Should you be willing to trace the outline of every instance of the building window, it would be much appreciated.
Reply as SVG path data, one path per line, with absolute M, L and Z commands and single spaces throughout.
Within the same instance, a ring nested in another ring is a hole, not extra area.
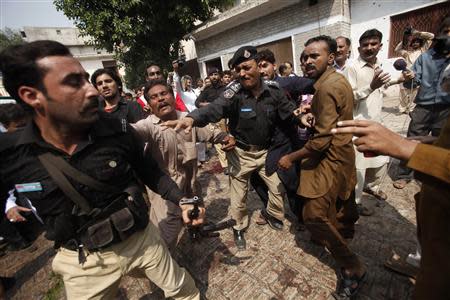
M 61 30 L 57 29 L 56 32 L 57 35 L 61 35 Z
M 27 37 L 25 31 L 20 31 L 22 38 L 26 38 Z

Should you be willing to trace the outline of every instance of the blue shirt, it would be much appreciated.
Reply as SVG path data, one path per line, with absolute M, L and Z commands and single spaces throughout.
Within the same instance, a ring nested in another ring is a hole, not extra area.
M 412 68 L 412 69 L 415 74 L 415 80 L 420 86 L 418 94 L 414 102 L 420 105 L 428 105 L 439 104 L 450 105 L 450 94 L 443 91 L 440 86 L 445 68 L 450 64 L 450 58 L 446 58 L 445 56 L 438 55 L 435 50 L 432 48 L 418 57 Z

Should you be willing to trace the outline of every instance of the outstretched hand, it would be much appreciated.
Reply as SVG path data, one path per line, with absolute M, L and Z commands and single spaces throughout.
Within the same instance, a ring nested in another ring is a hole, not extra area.
M 172 128 L 176 131 L 180 130 L 181 129 L 185 129 L 185 133 L 190 133 L 192 129 L 194 121 L 193 119 L 189 117 L 186 117 L 179 120 L 170 120 L 165 122 L 161 124 L 163 127 L 167 127 Z
M 340 128 L 331 129 L 332 134 L 337 134 L 350 133 L 357 137 L 353 142 L 359 152 L 372 152 L 379 155 L 386 155 L 403 160 L 408 160 L 414 151 L 417 143 L 406 139 L 399 135 L 393 132 L 376 122 L 364 120 L 349 120 L 336 123 Z

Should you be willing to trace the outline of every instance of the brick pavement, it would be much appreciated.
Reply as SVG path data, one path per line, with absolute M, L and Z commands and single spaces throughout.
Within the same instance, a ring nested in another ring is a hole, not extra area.
M 234 244 L 231 230 L 222 231 L 220 238 L 205 239 L 197 243 L 191 243 L 186 234 L 182 236 L 174 257 L 193 274 L 204 298 L 216 300 L 229 299 L 331 299 L 330 293 L 336 288 L 336 265 L 327 251 L 309 241 L 309 232 L 296 232 L 292 223 L 287 220 L 285 228 L 282 232 L 275 232 L 267 226 L 258 226 L 252 221 L 247 233 L 247 250 L 238 252 Z M 359 255 L 368 267 L 369 273 L 367 282 L 362 288 L 358 299 L 409 299 L 413 290 L 413 286 L 409 279 L 388 271 L 382 265 L 393 251 L 403 256 L 415 249 L 415 217 L 413 195 L 419 188 L 417 184 L 410 184 L 403 190 L 397 190 L 392 187 L 390 176 L 395 173 L 397 162 L 394 160 L 381 188 L 390 196 L 386 202 L 380 202 L 365 194 L 365 203 L 375 209 L 375 215 L 368 217 L 361 217 L 356 228 L 356 235 L 350 246 Z M 9 295 L 11 299 L 40 299 L 55 281 L 50 272 L 50 254 L 48 242 L 39 239 L 41 250 L 33 256 L 35 267 L 28 267 L 30 274 L 19 273 L 19 285 Z M 208 218 L 214 223 L 228 218 L 229 199 L 228 194 L 228 179 L 222 174 L 217 172 L 218 160 L 213 157 L 200 173 L 200 180 L 205 192 Z M 119 299 L 164 299 L 160 290 L 150 295 L 151 287 L 147 280 L 125 277 L 121 284 Z M 397 116 L 395 107 L 397 100 L 394 96 L 385 100 L 384 116 L 383 120 L 386 125 L 398 132 L 405 133 L 406 115 Z M 22 251 L 1 259 L 0 266 L 11 274 L 25 266 L 10 262 L 28 254 Z M 250 214 L 254 217 L 256 212 L 262 206 L 254 192 L 250 192 L 248 199 Z M 64 300 L 64 294 L 60 291 L 56 298 Z

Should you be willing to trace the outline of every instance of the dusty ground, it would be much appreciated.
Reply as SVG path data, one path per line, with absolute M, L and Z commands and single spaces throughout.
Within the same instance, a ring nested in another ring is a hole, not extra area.
M 234 245 L 231 230 L 222 231 L 220 238 L 205 239 L 197 243 L 191 243 L 186 234 L 182 236 L 175 256 L 179 263 L 187 268 L 195 278 L 204 298 L 216 300 L 227 299 L 330 299 L 330 293 L 336 288 L 336 265 L 326 250 L 311 243 L 308 232 L 297 232 L 288 220 L 283 232 L 275 232 L 267 226 L 258 226 L 252 222 L 247 233 L 247 250 L 238 252 Z M 386 270 L 382 265 L 394 251 L 404 256 L 415 249 L 415 216 L 413 194 L 419 190 L 418 184 L 410 184 L 403 190 L 397 190 L 392 187 L 391 177 L 395 174 L 397 162 L 393 161 L 381 188 L 390 196 L 386 202 L 380 202 L 369 196 L 365 197 L 366 204 L 374 208 L 375 215 L 368 217 L 361 217 L 357 225 L 357 233 L 350 247 L 359 255 L 368 267 L 369 272 L 368 281 L 363 287 L 357 299 L 410 299 L 414 287 L 409 279 Z M 60 280 L 52 273 L 50 265 L 53 253 L 49 242 L 41 237 L 35 243 L 39 249 L 31 253 L 26 250 L 8 254 L 0 259 L 0 269 L 3 275 L 16 276 L 17 284 L 8 294 L 8 299 L 65 299 Z M 217 158 L 212 158 L 199 174 L 207 201 L 208 217 L 210 221 L 217 222 L 228 218 L 229 197 L 228 192 L 228 178 L 219 172 Z M 147 280 L 125 277 L 122 282 L 118 299 L 164 299 L 160 290 L 150 294 L 151 289 Z M 384 122 L 390 128 L 404 134 L 407 126 L 407 116 L 397 114 L 395 97 L 385 100 Z M 248 202 L 251 213 L 255 218 L 255 211 L 262 207 L 255 193 L 250 192 Z

